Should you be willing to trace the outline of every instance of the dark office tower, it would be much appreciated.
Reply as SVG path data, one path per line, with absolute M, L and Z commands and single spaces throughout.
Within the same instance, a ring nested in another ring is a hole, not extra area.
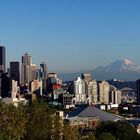
M 136 82 L 137 90 L 137 104 L 139 104 L 140 106 L 140 80 L 139 78 Z
M 2 73 L 1 75 L 0 82 L 1 80 L 1 85 L 0 94 L 2 95 L 0 95 L 2 98 L 9 97 L 10 97 L 10 79 L 7 74 L 8 73 Z
M 6 51 L 5 47 L 1 46 L 0 47 L 0 71 L 1 71 L 5 72 L 6 70 L 6 54 L 4 53 L 6 53 L 5 49 Z
M 53 85 L 57 84 L 57 82 L 58 78 L 56 73 L 48 73 L 47 76 L 47 93 L 52 93 L 53 91 Z
M 10 62 L 10 81 L 11 83 L 13 79 L 14 80 L 18 82 L 18 87 L 20 84 L 20 63 L 18 62 Z
M 40 74 L 42 75 L 39 75 L 43 78 L 42 79 L 46 80 L 47 78 L 47 66 L 45 62 L 42 62 L 40 65 L 41 73 Z

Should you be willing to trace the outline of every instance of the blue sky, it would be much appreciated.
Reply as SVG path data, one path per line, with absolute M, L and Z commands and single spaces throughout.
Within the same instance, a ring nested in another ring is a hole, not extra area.
M 100 65 L 105 65 L 119 58 L 128 58 L 133 61 L 140 65 L 140 0 L 0 0 L 0 44 L 6 46 L 7 50 L 7 64 L 11 59 L 12 61 L 16 60 L 21 61 L 21 57 L 25 52 L 29 52 L 33 58 L 33 63 L 39 64 L 42 60 L 46 62 L 50 71 L 63 72 L 69 72 L 89 69 L 93 69 Z

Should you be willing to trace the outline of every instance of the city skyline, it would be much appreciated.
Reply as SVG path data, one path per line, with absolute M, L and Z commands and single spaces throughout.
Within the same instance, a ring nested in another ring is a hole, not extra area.
M 1 21 L 0 26 L 1 31 L 0 36 L 0 42 L 1 46 L 5 46 L 7 51 L 7 67 L 10 61 L 17 61 L 21 62 L 21 56 L 27 51 L 33 58 L 33 63 L 36 63 L 38 66 L 43 60 L 47 63 L 49 71 L 64 72 L 70 72 L 84 70 L 93 69 L 101 65 L 105 65 L 119 58 L 127 58 L 135 62 L 140 65 L 139 56 L 140 46 L 139 35 L 140 31 L 139 27 L 140 21 L 139 15 L 140 11 L 139 6 L 140 2 L 137 0 L 132 2 L 131 0 L 123 0 L 113 1 L 109 0 L 105 1 L 92 1 L 76 0 L 66 1 L 62 0 L 58 1 L 55 0 L 51 1 L 27 1 L 27 0 L 20 2 L 17 0 L 10 1 L 10 0 L 0 2 L 1 5 L 0 14 Z

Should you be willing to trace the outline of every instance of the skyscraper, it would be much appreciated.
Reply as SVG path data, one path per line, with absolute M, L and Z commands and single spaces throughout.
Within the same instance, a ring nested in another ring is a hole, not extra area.
M 43 86 L 43 92 L 46 92 L 46 88 L 47 78 L 47 66 L 45 62 L 43 62 L 40 64 L 39 75 L 39 79 L 42 80 L 42 85 L 43 83 L 42 88 Z
M 0 46 L 0 71 L 1 71 L 5 72 L 6 70 L 6 50 L 4 46 Z
M 11 96 L 12 98 L 16 98 L 16 96 L 18 92 L 18 85 L 17 81 L 13 80 L 12 79 L 12 83 L 11 86 L 12 84 L 11 92 Z
M 88 82 L 92 80 L 92 78 L 91 74 L 85 73 L 83 73 L 81 77 L 82 77 L 83 80 L 85 80 L 85 82 Z
M 31 81 L 36 79 L 37 77 L 37 68 L 36 64 L 31 64 L 30 69 L 31 73 L 30 78 Z
M 137 104 L 139 104 L 140 106 L 140 80 L 139 78 L 136 82 L 137 90 Z
M 21 81 L 22 85 L 26 85 L 29 86 L 29 84 L 31 81 L 31 67 L 32 61 L 31 56 L 27 53 L 25 53 L 23 57 L 22 55 L 22 59 L 21 74 Z
M 85 86 L 85 82 L 86 81 L 82 80 L 79 76 L 75 82 L 74 80 L 74 94 L 75 92 L 76 103 L 86 103 L 86 99 Z
M 33 80 L 31 83 L 31 93 L 34 94 L 38 95 L 39 97 L 41 95 L 42 97 L 42 81 L 37 80 Z
M 0 93 L 1 95 L 0 96 L 3 98 L 12 96 L 10 94 L 10 79 L 7 74 L 8 73 L 2 73 L 1 76 L 1 82 Z
M 42 62 L 40 65 L 40 69 L 41 69 L 40 73 L 40 77 L 45 80 L 47 79 L 47 66 L 45 62 Z
M 114 104 L 120 104 L 121 102 L 121 94 L 122 92 L 115 87 L 111 85 L 110 84 L 109 98 L 109 103 Z
M 98 89 L 97 82 L 94 80 L 93 80 L 89 82 L 88 85 L 88 94 L 89 104 L 97 104 L 98 100 Z
M 87 95 L 88 93 L 88 85 L 89 83 L 92 79 L 92 77 L 90 73 L 82 73 L 81 77 L 83 81 L 84 79 L 85 83 L 85 91 Z
M 109 92 L 110 86 L 109 88 L 109 83 L 105 81 L 101 81 L 103 82 L 99 83 L 99 102 L 101 103 L 108 104 L 109 102 Z
M 47 92 L 50 93 L 53 91 L 53 85 L 56 84 L 57 84 L 57 80 L 58 78 L 56 73 L 48 73 L 47 78 Z
M 12 85 L 12 80 L 13 80 L 17 81 L 18 87 L 20 84 L 20 63 L 16 61 L 14 62 L 10 62 L 10 81 Z

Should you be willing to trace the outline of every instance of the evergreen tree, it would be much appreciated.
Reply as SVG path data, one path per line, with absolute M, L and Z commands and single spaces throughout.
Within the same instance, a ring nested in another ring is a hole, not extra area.
M 91 136 L 88 136 L 84 138 L 81 139 L 83 140 L 96 140 L 96 137 L 93 135 L 89 135 Z
M 96 134 L 97 138 L 99 138 L 100 134 L 105 133 L 110 133 L 118 140 L 134 140 L 135 136 L 136 138 L 137 133 L 135 129 L 130 125 L 126 122 L 124 121 L 120 121 L 116 122 L 101 122 L 101 123 L 98 128 L 97 127 Z
M 23 105 L 18 105 L 20 106 L 16 107 L 13 105 L 7 105 L 3 103 L 0 103 L 0 115 L 1 113 L 0 122 L 0 131 L 3 138 L 4 136 L 4 139 L 13 140 L 18 140 L 23 139 L 26 134 L 27 119 L 25 114 L 24 111 Z
M 79 140 L 80 138 L 79 134 L 77 129 L 73 128 L 72 128 L 67 124 L 65 124 L 64 131 L 63 140 Z
M 98 140 L 115 140 L 115 137 L 110 133 L 103 133 L 99 136 Z
M 29 105 L 28 110 L 28 121 L 27 134 L 26 139 L 29 140 L 39 140 L 43 139 L 44 140 L 51 139 L 51 132 L 53 128 L 52 121 L 52 114 L 55 112 L 49 108 L 46 104 L 47 103 L 42 102 L 38 101 L 40 102 L 35 102 Z

